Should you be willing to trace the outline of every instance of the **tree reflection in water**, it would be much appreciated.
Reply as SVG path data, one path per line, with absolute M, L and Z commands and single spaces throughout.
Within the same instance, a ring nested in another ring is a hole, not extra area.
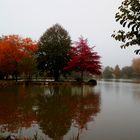
M 41 94 L 38 98 L 38 105 L 39 109 L 38 112 L 39 124 L 44 133 L 54 140 L 62 140 L 64 135 L 70 130 L 71 126 L 77 127 L 80 130 L 85 129 L 83 128 L 87 129 L 87 122 L 92 121 L 93 121 L 94 117 L 100 110 L 100 96 L 99 94 L 95 94 L 93 93 L 93 89 L 89 91 L 88 91 L 90 87 L 72 87 L 74 88 L 69 87 L 65 87 L 61 86 L 62 87 L 56 86 L 52 86 L 54 87 L 50 87 L 50 91 L 46 94 Z M 78 138 L 79 136 L 79 132 L 76 137 Z
M 30 128 L 33 123 L 37 121 L 36 113 L 33 111 L 33 107 L 36 99 L 35 97 L 36 96 L 31 93 L 35 91 L 31 88 L 19 87 L 13 87 L 15 88 L 1 89 L 0 92 L 0 139 L 5 138 L 10 135 L 14 135 L 13 134 L 19 137 L 20 134 L 19 134 L 23 129 L 27 129 Z M 40 89 L 39 89 L 40 91 L 42 90 Z M 38 91 L 36 90 L 35 90 L 36 92 Z
M 82 129 L 87 129 L 87 124 L 89 121 L 93 121 L 94 118 L 100 110 L 100 93 L 94 93 L 94 87 L 85 86 L 73 87 L 69 86 L 63 87 L 65 86 L 52 86 L 47 88 L 37 87 L 38 88 L 30 87 L 26 88 L 22 87 L 18 88 L 14 91 L 12 90 L 7 93 L 0 91 L 0 138 L 2 137 L 1 134 L 4 132 L 8 132 L 16 134 L 17 138 L 24 139 L 40 139 L 44 140 L 49 137 L 55 140 L 63 140 L 65 135 L 75 126 L 78 130 L 75 135 L 67 139 L 72 140 L 78 139 Z M 24 130 L 29 131 L 30 128 L 32 130 L 28 133 L 32 132 L 32 135 L 28 136 L 28 134 L 24 135 L 25 134 Z M 35 121 L 36 125 L 37 123 L 37 128 L 32 127 Z M 23 133 L 22 138 L 19 134 L 20 130 Z

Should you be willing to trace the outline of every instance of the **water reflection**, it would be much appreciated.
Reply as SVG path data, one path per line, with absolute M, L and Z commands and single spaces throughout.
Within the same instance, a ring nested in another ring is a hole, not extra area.
M 140 98 L 140 92 L 139 85 L 138 87 L 136 83 L 135 85 L 132 86 L 132 90 L 131 88 L 133 94 L 132 94 L 136 104 L 137 101 L 139 104 Z
M 35 96 L 32 94 L 33 90 L 34 89 L 30 88 L 27 89 L 23 87 L 14 87 L 16 88 L 2 89 L 0 91 L 0 138 L 2 137 L 6 138 L 7 136 L 12 134 L 19 135 L 20 132 L 19 131 L 23 128 L 30 128 L 33 123 L 33 122 L 37 121 L 36 114 L 33 110 L 32 107 L 34 106 L 35 100 Z
M 96 95 L 92 93 L 93 92 L 89 93 L 80 92 L 79 91 L 83 91 L 83 87 L 76 88 L 66 87 L 60 87 L 56 86 L 54 87 L 50 87 L 50 92 L 47 94 L 41 94 L 38 98 L 38 103 L 39 111 L 38 109 L 39 122 L 40 126 L 45 134 L 46 134 L 51 138 L 55 140 L 59 140 L 60 139 L 62 140 L 63 136 L 68 132 L 72 124 L 80 129 L 87 128 L 87 122 L 93 120 L 93 117 L 90 116 L 95 116 L 100 110 L 100 99 L 99 94 Z M 72 92 L 72 90 L 76 91 L 77 90 L 78 92 Z
M 41 137 L 41 139 L 45 139 L 45 136 L 52 139 L 56 140 L 60 140 L 64 139 L 64 135 L 65 135 L 74 127 L 78 129 L 78 134 L 74 136 L 78 139 L 79 133 L 82 129 L 87 129 L 88 127 L 87 123 L 94 120 L 94 118 L 100 110 L 100 94 L 94 92 L 93 87 L 86 86 L 72 87 L 66 86 L 68 87 L 58 86 L 50 86 L 52 87 L 40 88 L 27 88 L 21 87 L 14 90 L 9 90 L 12 92 L 0 92 L 0 110 L 1 108 L 0 117 L 0 136 L 4 132 L 9 132 L 8 134 L 14 133 L 17 137 L 29 139 L 36 139 L 37 137 Z M 35 123 L 37 127 L 33 127 Z M 29 135 L 29 132 L 33 134 Z

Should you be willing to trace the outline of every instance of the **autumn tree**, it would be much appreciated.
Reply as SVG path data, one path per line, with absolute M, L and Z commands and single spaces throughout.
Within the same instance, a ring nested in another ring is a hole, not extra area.
M 68 53 L 70 49 L 71 41 L 70 37 L 68 33 L 63 27 L 58 24 L 56 24 L 50 28 L 43 34 L 38 43 L 39 47 L 38 54 L 37 52 L 38 59 L 37 57 L 38 63 L 38 68 L 43 71 L 46 71 L 54 77 L 55 81 L 58 81 L 60 76 L 63 72 L 63 68 L 69 60 L 69 58 Z
M 0 40 L 0 72 L 5 76 L 11 75 L 15 75 L 17 79 L 17 74 L 26 73 L 27 67 L 28 67 L 30 67 L 30 64 L 27 66 L 27 64 L 25 65 L 23 65 L 23 60 L 26 59 L 30 60 L 33 59 L 34 55 L 37 50 L 37 46 L 36 42 L 34 42 L 29 38 L 23 38 L 17 35 L 11 35 L 7 36 L 2 36 Z M 22 66 L 21 68 L 21 64 L 22 62 Z M 30 68 L 30 72 L 32 71 Z M 26 70 L 25 68 L 26 66 Z
M 132 60 L 132 67 L 134 71 L 134 75 L 138 78 L 140 78 L 140 58 L 136 58 Z
M 101 73 L 101 68 L 100 57 L 97 52 L 94 51 L 94 47 L 90 47 L 88 44 L 87 40 L 82 38 L 81 36 L 78 43 L 77 41 L 75 44 L 76 45 L 72 47 L 69 53 L 71 58 L 69 62 L 68 62 L 66 67 L 63 69 L 66 71 L 77 71 L 81 72 L 81 78 L 83 81 L 83 73 L 86 71 L 92 74 L 96 75 L 100 75 Z
M 30 80 L 32 76 L 33 73 L 35 73 L 37 64 L 36 63 L 36 59 L 33 55 L 33 57 L 26 57 L 22 59 L 18 65 L 18 69 L 20 73 L 24 74 L 28 80 Z
M 119 65 L 116 65 L 114 70 L 114 74 L 116 79 L 119 79 L 121 75 L 121 71 Z
M 17 72 L 17 64 L 19 60 L 20 57 L 19 56 L 18 50 L 16 46 L 18 45 L 17 39 L 18 40 L 17 36 L 3 36 L 0 41 L 0 70 L 3 75 L 13 74 Z
M 129 46 L 136 45 L 140 45 L 140 1 L 138 0 L 125 0 L 121 3 L 123 4 L 118 8 L 118 12 L 116 14 L 115 18 L 117 22 L 121 22 L 120 23 L 123 27 L 127 27 L 129 29 L 127 30 L 120 30 L 116 32 L 113 32 L 115 33 L 111 36 L 113 37 L 117 40 L 122 42 L 121 48 L 125 48 Z M 138 54 L 140 50 L 140 49 L 134 51 L 136 52 L 134 53 Z
M 30 38 L 24 38 L 22 39 L 23 43 L 22 45 L 24 52 L 24 58 L 23 56 L 20 62 L 19 61 L 18 68 L 19 72 L 24 74 L 26 77 L 30 79 L 31 77 L 31 76 L 36 69 L 36 58 L 35 53 L 37 52 L 38 48 L 38 46 L 36 42 L 31 40 Z

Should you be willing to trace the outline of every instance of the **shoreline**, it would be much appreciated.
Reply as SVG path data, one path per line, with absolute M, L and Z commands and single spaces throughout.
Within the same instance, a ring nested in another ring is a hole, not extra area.
M 94 83 L 92 82 L 84 82 L 70 81 L 57 81 L 59 82 L 53 81 L 44 81 L 46 80 L 42 81 L 17 81 L 17 82 L 14 80 L 0 80 L 0 88 L 6 87 L 10 87 L 18 85 L 23 85 L 28 86 L 35 85 L 39 85 L 43 86 L 41 85 L 48 86 L 53 85 L 51 86 L 55 85 L 59 85 L 58 86 L 62 85 L 66 86 L 67 85 L 90 85 L 94 86 L 97 85 L 97 81 L 95 79 Z

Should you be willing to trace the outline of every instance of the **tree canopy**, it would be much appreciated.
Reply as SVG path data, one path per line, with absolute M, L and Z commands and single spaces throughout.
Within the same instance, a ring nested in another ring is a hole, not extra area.
M 132 67 L 133 66 L 126 66 L 122 68 L 121 73 L 121 78 L 133 78 L 134 77 L 133 73 L 134 75 L 134 71 Z
M 129 29 L 127 30 L 120 30 L 116 32 L 116 31 L 113 32 L 115 33 L 111 36 L 117 40 L 122 42 L 121 48 L 125 48 L 129 46 L 136 45 L 140 45 L 140 1 L 138 0 L 125 0 L 121 3 L 123 4 L 118 8 L 118 12 L 117 12 L 115 17 L 116 21 L 120 23 L 123 27 L 127 27 Z M 134 51 L 137 55 L 140 51 L 140 49 Z
M 71 41 L 70 37 L 68 33 L 63 27 L 58 24 L 55 24 L 55 25 L 51 27 L 43 34 L 38 43 L 39 47 L 38 54 L 37 52 L 38 68 L 43 71 L 45 71 L 46 70 L 50 75 L 54 77 L 55 81 L 58 81 L 59 79 L 60 74 L 64 73 L 63 72 L 63 68 L 69 60 L 69 56 L 68 53 L 70 49 L 71 45 Z
M 76 45 L 72 47 L 69 53 L 71 58 L 69 62 L 68 62 L 66 67 L 63 69 L 66 71 L 72 70 L 75 71 L 80 71 L 82 75 L 84 71 L 86 71 L 92 74 L 99 75 L 101 74 L 101 68 L 100 57 L 97 52 L 94 51 L 94 47 L 90 47 L 88 44 L 87 40 L 82 38 L 81 36 L 78 43 L 77 41 L 75 44 Z
M 108 66 L 106 66 L 103 71 L 102 76 L 104 79 L 112 79 L 113 77 L 113 73 L 114 69 L 112 67 Z
M 121 71 L 119 65 L 116 65 L 114 71 L 114 75 L 116 79 L 119 79 L 121 75 Z
M 11 74 L 11 75 L 26 72 L 27 64 L 26 66 L 22 64 L 22 66 L 19 70 L 19 66 L 23 59 L 27 59 L 29 60 L 33 59 L 34 55 L 34 54 L 37 50 L 37 46 L 36 42 L 33 41 L 29 38 L 23 38 L 17 35 L 10 35 L 8 36 L 2 36 L 0 40 L 0 72 L 3 76 Z M 32 71 L 30 68 L 30 72 Z M 23 70 L 24 68 L 25 70 L 25 71 Z

